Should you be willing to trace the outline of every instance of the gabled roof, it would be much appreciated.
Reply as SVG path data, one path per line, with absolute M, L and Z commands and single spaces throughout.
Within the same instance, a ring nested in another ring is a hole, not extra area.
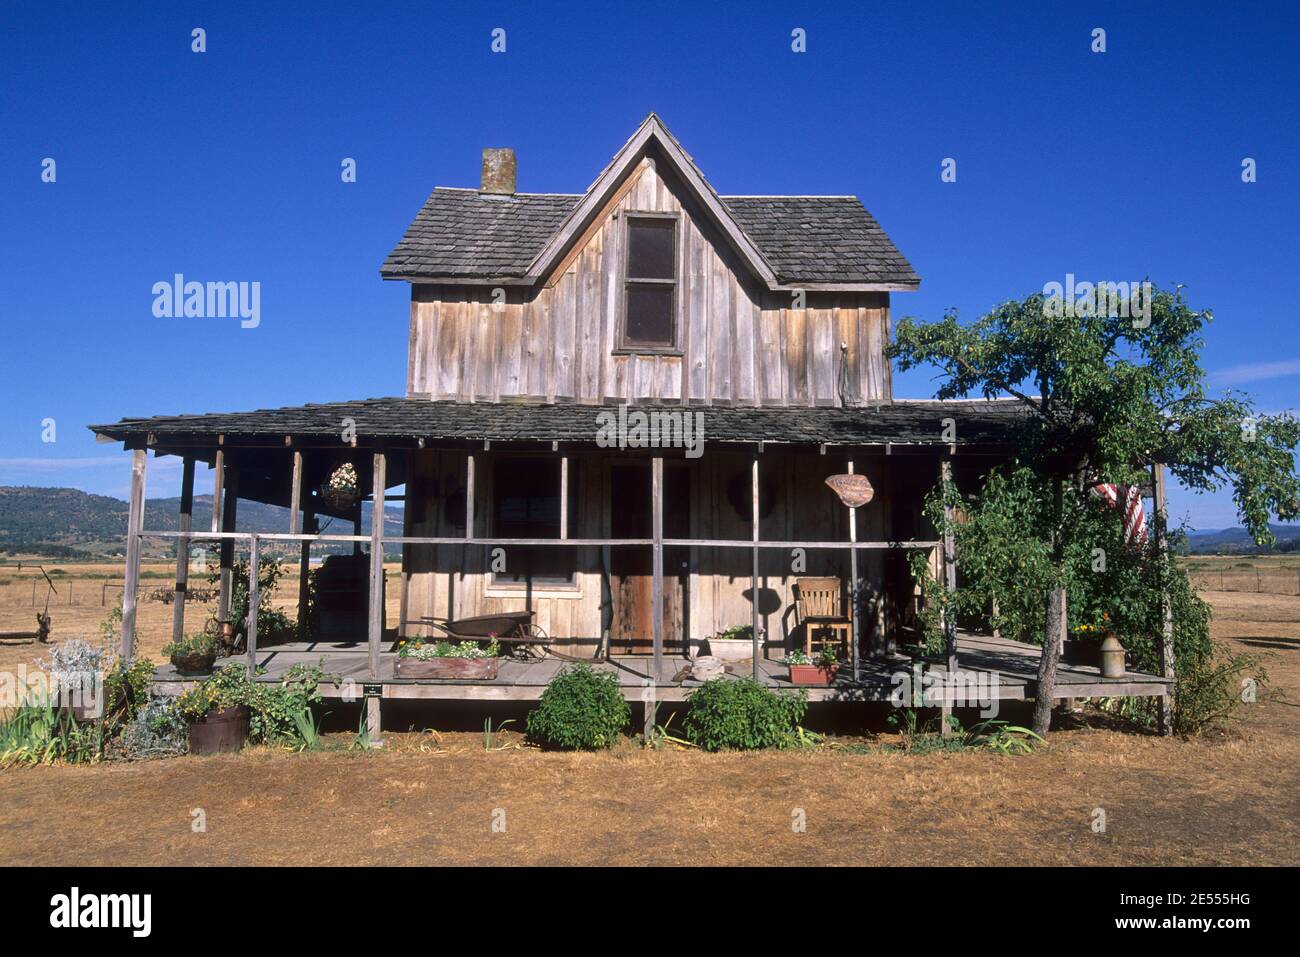
M 520 277 L 582 197 L 575 194 L 517 194 L 510 196 L 480 194 L 479 190 L 436 187 L 380 270 L 383 278 L 414 279 L 430 277 L 487 278 Z
M 651 149 L 673 169 L 737 255 L 769 289 L 832 288 L 851 290 L 916 289 L 921 279 L 860 201 L 853 196 L 719 196 L 661 121 L 651 113 L 584 194 L 517 194 L 505 196 L 464 189 L 436 188 L 381 268 L 383 278 L 416 281 L 478 281 L 531 286 L 543 280 L 598 215 L 622 182 Z
M 898 284 L 893 288 L 915 288 L 921 280 L 887 235 L 856 197 L 770 197 L 730 196 L 721 198 L 747 233 L 761 249 L 783 284 L 811 283 Z

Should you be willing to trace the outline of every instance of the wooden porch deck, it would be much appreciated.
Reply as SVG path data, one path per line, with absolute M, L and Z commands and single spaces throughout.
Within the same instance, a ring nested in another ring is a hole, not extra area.
M 551 657 L 538 661 L 503 659 L 495 680 L 431 679 L 405 679 L 394 676 L 395 653 L 383 652 L 377 680 L 369 676 L 366 642 L 295 642 L 257 650 L 257 664 L 267 670 L 262 680 L 277 681 L 294 665 L 319 663 L 332 682 L 321 685 L 322 697 L 362 696 L 360 686 L 380 684 L 382 698 L 403 699 L 529 701 L 539 699 L 549 681 L 573 660 Z M 1035 694 L 1039 649 L 1002 638 L 964 632 L 958 634 L 957 653 L 965 689 L 977 683 L 981 695 L 1020 701 Z M 900 655 L 886 661 L 863 660 L 858 684 L 853 682 L 850 670 L 845 666 L 832 686 L 807 688 L 810 701 L 888 701 L 901 674 L 912 674 L 914 662 L 938 677 L 947 672 L 944 662 Z M 610 660 L 583 660 L 599 670 L 615 673 L 628 701 L 640 701 L 645 688 L 653 683 L 655 700 L 681 701 L 701 683 L 692 679 L 673 680 L 688 661 L 681 657 L 665 657 L 658 675 L 653 675 L 654 659 L 647 656 L 616 656 Z M 1057 676 L 1057 696 L 1082 697 L 1107 696 L 1130 697 L 1165 694 L 1171 682 L 1157 675 L 1131 672 L 1118 679 L 1103 679 L 1097 667 L 1060 664 Z M 759 661 L 761 682 L 773 688 L 791 688 L 786 665 L 765 659 Z M 173 694 L 196 682 L 181 676 L 167 663 L 159 668 L 154 681 L 156 689 Z M 731 674 L 742 677 L 752 674 L 751 660 L 730 665 Z M 218 665 L 247 662 L 244 656 L 219 660 Z

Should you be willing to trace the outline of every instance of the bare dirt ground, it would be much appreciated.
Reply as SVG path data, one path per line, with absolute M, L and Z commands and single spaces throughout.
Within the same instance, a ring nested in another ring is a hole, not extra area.
M 79 767 L 23 768 L 0 771 L 0 864 L 715 864 L 1229 864 L 1296 865 L 1300 851 L 1300 597 L 1243 593 L 1206 593 L 1216 608 L 1215 638 L 1263 659 L 1276 693 L 1249 707 L 1232 731 L 1186 742 L 1106 729 L 1105 722 L 1053 734 L 1050 747 L 1025 758 L 972 753 L 913 756 L 889 750 L 891 734 L 851 751 L 842 741 L 814 751 L 725 755 L 642 751 L 629 745 L 607 754 L 551 754 L 521 749 L 517 735 L 499 735 L 491 752 L 476 734 L 391 734 L 386 751 L 300 754 L 257 749 L 239 755 Z M 146 649 L 165 640 L 170 608 L 145 605 Z M 0 585 L 0 628 L 15 627 L 31 596 L 26 583 L 21 608 L 5 607 L 10 593 Z M 31 651 L 0 650 L 0 667 L 10 668 Z M 1104 834 L 1092 829 L 1098 807 L 1107 815 Z M 195 809 L 201 809 L 207 830 L 193 830 Z M 791 827 L 803 812 L 806 831 Z

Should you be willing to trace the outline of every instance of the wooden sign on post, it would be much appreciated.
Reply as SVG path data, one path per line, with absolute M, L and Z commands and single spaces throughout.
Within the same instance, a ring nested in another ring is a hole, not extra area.
M 850 508 L 855 508 L 865 505 L 871 501 L 874 495 L 874 489 L 865 475 L 851 473 L 833 475 L 825 479 L 826 483 L 838 496 L 843 504 Z

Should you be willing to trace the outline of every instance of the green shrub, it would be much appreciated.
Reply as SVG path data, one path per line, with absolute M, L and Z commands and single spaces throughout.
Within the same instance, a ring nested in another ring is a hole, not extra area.
M 613 674 L 595 671 L 587 665 L 580 664 L 559 673 L 547 686 L 536 709 L 529 713 L 526 725 L 528 737 L 536 743 L 568 750 L 593 750 L 612 747 L 631 720 L 631 712 L 616 678 Z
M 113 717 L 123 722 L 132 720 L 149 699 L 149 691 L 156 669 L 152 661 L 147 658 L 137 658 L 128 662 L 119 657 L 105 675 L 104 686 L 105 718 Z
M 0 722 L 0 766 L 66 763 L 92 763 L 102 756 L 105 737 L 104 726 L 97 722 L 93 724 L 78 724 L 67 709 L 61 708 L 49 695 L 31 692 Z
M 184 754 L 188 748 L 188 727 L 176 704 L 176 697 L 154 696 L 148 699 L 125 725 L 112 748 L 112 756 L 128 760 L 135 760 Z
M 704 750 L 783 748 L 793 743 L 796 731 L 806 712 L 807 702 L 804 691 L 777 693 L 750 678 L 731 680 L 723 678 L 707 682 L 688 697 L 689 709 L 683 724 L 687 738 Z
M 1002 636 L 1041 646 L 1046 626 L 1045 595 L 1058 581 L 1067 588 L 1070 625 L 1076 627 L 1106 620 L 1124 645 L 1132 670 L 1159 674 L 1162 668 L 1158 641 L 1164 618 L 1163 590 L 1169 597 L 1176 676 L 1173 728 L 1180 734 L 1193 734 L 1228 722 L 1239 712 L 1242 678 L 1251 677 L 1261 686 L 1265 678 L 1251 657 L 1219 653 L 1210 635 L 1211 607 L 1197 595 L 1187 568 L 1163 554 L 1153 533 L 1143 545 L 1125 542 L 1123 510 L 1108 508 L 1093 496 L 1073 493 L 1067 497 L 1070 535 L 1060 576 L 1055 572 L 1049 531 L 1050 495 L 1044 494 L 1042 483 L 1027 470 L 990 473 L 978 497 L 964 500 L 949 486 L 947 504 L 963 507 L 967 521 L 954 527 L 961 574 L 958 588 L 950 596 L 931 574 L 925 553 L 916 550 L 908 561 L 927 601 L 918 621 L 925 635 L 927 652 L 943 651 L 942 613 L 950 604 L 961 619 L 981 629 L 1000 628 Z M 1155 698 L 1102 698 L 1103 707 L 1141 726 L 1154 726 L 1159 703 Z M 941 487 L 928 494 L 924 511 L 935 528 L 942 527 L 944 500 Z M 1105 556 L 1104 574 L 1094 567 L 1098 554 Z M 1175 545 L 1182 538 L 1182 530 L 1170 532 Z M 995 600 L 999 610 L 995 618 L 988 614 Z
M 162 647 L 161 654 L 168 658 L 182 656 L 207 654 L 216 651 L 217 643 L 215 636 L 204 631 L 183 636 L 181 639 L 172 641 Z
M 295 639 L 297 631 L 296 622 L 281 610 L 272 607 L 273 596 L 284 573 L 283 559 L 276 555 L 260 555 L 258 569 L 258 598 L 257 625 L 258 645 L 269 646 Z M 237 556 L 232 563 L 228 619 L 233 623 L 236 638 L 246 636 L 249 599 L 249 584 L 250 570 L 247 558 Z M 207 579 L 209 586 L 215 589 L 220 586 L 220 546 L 215 544 L 210 547 L 210 569 Z
M 250 711 L 250 740 L 255 743 L 277 743 L 300 744 L 303 740 L 300 731 L 302 712 L 321 699 L 317 686 L 323 677 L 320 666 L 296 665 L 290 668 L 279 682 L 258 682 L 249 677 L 245 664 L 232 663 L 218 670 L 200 684 L 181 695 L 177 703 L 178 712 L 188 721 L 197 721 L 211 710 L 245 705 Z

